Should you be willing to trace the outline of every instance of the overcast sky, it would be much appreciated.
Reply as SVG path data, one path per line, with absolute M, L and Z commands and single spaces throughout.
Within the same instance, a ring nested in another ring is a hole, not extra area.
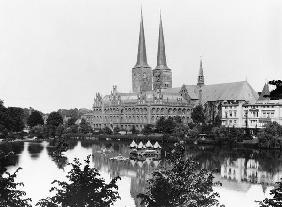
M 277 0 L 159 0 L 10 0 L 0 0 L 0 99 L 3 99 L 6 106 L 32 107 L 47 113 L 62 108 L 91 108 L 96 91 L 104 95 L 110 92 L 113 84 L 118 85 L 118 90 L 122 92 L 131 91 L 131 69 L 136 63 L 141 3 L 143 8 L 144 23 L 148 62 L 153 69 L 156 65 L 159 13 L 161 9 L 162 15 L 168 67 L 172 68 L 173 80 L 173 87 L 178 87 L 184 84 L 195 84 L 199 67 L 200 56 L 203 57 L 204 72 L 206 84 L 248 80 L 255 90 L 260 91 L 266 80 L 282 79 L 282 1 Z

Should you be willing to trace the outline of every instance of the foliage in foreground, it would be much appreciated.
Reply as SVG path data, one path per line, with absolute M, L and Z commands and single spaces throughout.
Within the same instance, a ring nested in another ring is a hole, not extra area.
M 219 206 L 219 203 L 217 199 L 220 195 L 218 193 L 214 192 L 212 187 L 215 185 L 219 185 L 219 183 L 213 183 L 213 177 L 212 172 L 205 169 L 200 169 L 199 163 L 184 157 L 184 148 L 182 145 L 178 145 L 174 150 L 172 160 L 172 164 L 171 168 L 166 170 L 162 169 L 154 172 L 152 178 L 148 180 L 148 186 L 146 194 L 139 194 L 138 196 L 141 200 L 141 205 L 145 205 L 149 207 L 168 207 L 173 206 L 178 207 L 182 206 L 189 207 L 204 207 Z
M 0 207 L 5 207 L 9 206 L 14 207 L 31 207 L 31 203 L 30 205 L 31 199 L 29 198 L 25 198 L 23 197 L 27 194 L 25 192 L 18 189 L 16 189 L 20 186 L 23 186 L 23 183 L 19 183 L 15 182 L 15 178 L 16 178 L 18 171 L 22 168 L 18 168 L 13 174 L 11 174 L 5 171 L 0 177 Z
M 111 180 L 109 184 L 106 184 L 103 178 L 101 178 L 99 173 L 97 169 L 90 167 L 90 156 L 87 156 L 84 167 L 82 167 L 82 163 L 80 163 L 78 159 L 74 159 L 74 162 L 70 164 L 72 167 L 71 171 L 67 174 L 68 182 L 64 182 L 56 180 L 51 183 L 53 184 L 57 184 L 57 186 L 52 187 L 50 191 L 56 193 L 56 195 L 52 197 L 48 197 L 39 201 L 35 206 L 48 207 L 66 206 L 71 207 L 82 207 L 86 206 L 101 207 L 107 207 L 113 204 L 119 198 L 117 182 L 120 177 L 116 177 Z
M 282 183 L 281 181 L 276 183 L 278 185 L 273 189 L 271 190 L 270 195 L 274 196 L 272 197 L 274 198 L 267 198 L 260 202 L 259 203 L 260 207 L 281 207 L 282 205 Z

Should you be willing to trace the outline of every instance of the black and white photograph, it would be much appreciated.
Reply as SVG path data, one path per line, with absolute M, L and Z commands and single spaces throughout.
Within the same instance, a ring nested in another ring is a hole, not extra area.
M 0 207 L 280 207 L 282 202 L 282 0 L 0 0 Z

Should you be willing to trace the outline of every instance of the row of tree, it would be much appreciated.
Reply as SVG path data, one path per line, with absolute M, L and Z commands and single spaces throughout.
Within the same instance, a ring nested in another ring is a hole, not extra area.
M 45 125 L 41 116 L 40 112 L 36 111 L 33 111 L 30 116 L 28 120 L 29 125 L 31 129 L 30 134 L 31 136 L 35 136 L 39 138 L 46 138 L 55 137 L 68 136 L 66 135 L 73 136 L 78 136 L 82 134 L 92 133 L 92 129 L 90 125 L 83 119 L 81 119 L 80 123 L 77 123 L 77 119 L 73 117 L 69 118 L 66 123 L 64 123 L 62 115 L 58 112 L 54 112 L 50 113 L 46 121 Z

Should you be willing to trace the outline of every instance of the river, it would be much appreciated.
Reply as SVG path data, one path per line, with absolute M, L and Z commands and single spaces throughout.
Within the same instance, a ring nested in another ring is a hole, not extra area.
M 120 154 L 129 158 L 129 143 L 123 142 L 101 141 L 74 141 L 71 145 L 70 149 L 65 153 L 66 160 L 57 160 L 50 156 L 49 142 L 33 143 L 35 142 L 21 142 L 5 144 L 0 144 L 0 150 L 13 150 L 16 154 L 11 160 L 5 161 L 4 165 L 7 166 L 9 172 L 13 172 L 19 167 L 24 168 L 18 172 L 17 181 L 25 183 L 23 189 L 27 192 L 27 196 L 32 198 L 34 204 L 50 194 L 51 183 L 54 179 L 65 180 L 65 176 L 70 168 L 65 161 L 71 162 L 74 158 L 78 158 L 82 161 L 90 154 L 94 155 L 91 159 L 91 164 L 100 171 L 101 175 L 107 182 L 115 176 L 119 175 L 122 179 L 118 182 L 119 188 L 119 192 L 121 199 L 116 202 L 114 206 L 119 207 L 136 207 L 138 202 L 136 198 L 137 194 L 145 190 L 146 181 L 150 176 L 151 172 L 161 166 L 165 166 L 166 162 L 164 150 L 169 152 L 171 145 L 163 146 L 162 159 L 158 161 L 148 160 L 137 162 L 132 160 L 120 161 L 109 159 Z M 273 188 L 273 184 L 282 178 L 282 153 L 279 151 L 271 151 L 247 149 L 233 149 L 226 147 L 221 148 L 217 147 L 212 147 L 186 146 L 186 155 L 195 159 L 199 162 L 203 168 L 214 170 L 215 181 L 220 181 L 223 186 L 213 187 L 220 195 L 220 202 L 227 207 L 247 207 L 258 206 L 255 200 L 262 200 L 265 196 L 269 196 L 269 192 Z M 107 153 L 100 153 L 104 151 Z

